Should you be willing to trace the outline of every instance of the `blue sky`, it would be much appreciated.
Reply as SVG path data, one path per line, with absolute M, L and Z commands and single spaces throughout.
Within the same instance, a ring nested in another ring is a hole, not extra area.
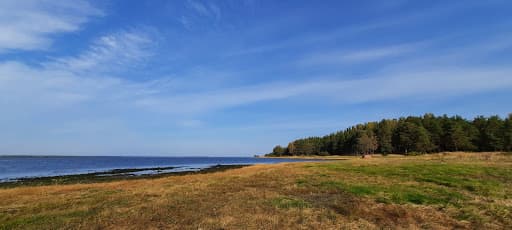
M 428 112 L 452 115 L 458 114 L 470 119 L 477 115 L 506 115 L 512 111 L 512 2 L 492 0 L 484 1 L 261 1 L 256 0 L 110 1 L 2 0 L 0 7 L 0 154 L 127 155 L 180 155 L 239 156 L 266 153 L 276 144 L 285 145 L 295 138 L 332 133 L 357 123 L 409 115 L 421 115 Z

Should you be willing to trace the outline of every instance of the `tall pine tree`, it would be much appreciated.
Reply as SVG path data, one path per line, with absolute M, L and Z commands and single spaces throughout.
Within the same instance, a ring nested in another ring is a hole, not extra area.
M 512 151 L 512 113 L 508 115 L 503 124 L 503 132 L 502 130 L 503 136 L 503 149 L 506 151 Z

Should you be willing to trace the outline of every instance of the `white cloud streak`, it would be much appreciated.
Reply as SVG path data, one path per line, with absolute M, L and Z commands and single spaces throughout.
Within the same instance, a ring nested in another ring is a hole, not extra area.
M 187 4 L 190 8 L 194 10 L 199 14 L 203 16 L 207 16 L 210 15 L 210 12 L 208 8 L 204 5 L 202 3 L 191 0 L 188 0 L 187 3 Z
M 4 107 L 26 107 L 26 111 L 40 108 L 49 108 L 67 106 L 95 101 L 103 101 L 107 103 L 114 101 L 125 100 L 131 97 L 155 93 L 155 89 L 150 87 L 152 82 L 136 83 L 117 77 L 113 77 L 109 74 L 122 67 L 126 68 L 136 65 L 152 54 L 147 46 L 152 43 L 149 35 L 142 32 L 131 31 L 129 32 L 120 32 L 102 37 L 83 53 L 75 57 L 60 58 L 52 62 L 45 63 L 40 67 L 31 66 L 17 62 L 6 62 L 0 63 L 0 103 L 4 103 Z
M 59 58 L 53 62 L 49 63 L 49 67 L 61 68 L 76 72 L 93 70 L 97 72 L 107 69 L 113 69 L 117 67 L 125 67 L 135 64 L 141 63 L 153 54 L 152 50 L 154 45 L 152 40 L 149 35 L 143 32 L 133 30 L 131 31 L 123 31 L 103 36 L 94 42 L 86 52 L 76 57 L 71 57 Z
M 379 59 L 396 57 L 411 53 L 419 50 L 425 47 L 427 45 L 423 42 L 421 43 L 402 44 L 383 47 L 360 49 L 362 50 L 338 51 L 329 51 L 320 53 L 316 53 L 309 56 L 299 61 L 300 64 L 308 65 L 325 64 L 348 64 L 358 62 L 374 61 Z
M 411 25 L 418 26 L 427 21 L 437 18 L 443 17 L 461 11 L 482 6 L 491 3 L 488 1 L 471 1 L 463 3 L 455 2 L 448 4 L 442 4 L 429 8 L 424 9 L 417 11 L 412 11 L 406 14 L 398 15 L 388 18 L 381 18 L 380 20 L 362 24 L 343 27 L 321 33 L 312 34 L 298 34 L 287 40 L 281 41 L 276 43 L 255 45 L 225 53 L 226 57 L 245 55 L 250 55 L 258 53 L 263 53 L 305 46 L 317 43 L 330 42 L 345 38 L 360 36 L 366 33 L 370 33 L 375 30 L 390 28 L 400 25 Z M 261 28 L 254 33 L 257 34 L 265 33 L 267 30 L 276 28 L 280 29 L 286 25 L 279 24 L 279 22 L 272 21 L 272 23 L 265 28 Z M 393 5 L 393 1 L 387 1 L 381 5 Z M 399 0 L 394 7 L 405 4 Z M 497 2 L 491 2 L 495 4 Z
M 0 1 L 0 53 L 12 50 L 39 50 L 48 48 L 52 43 L 50 36 L 59 33 L 79 31 L 81 25 L 88 21 L 91 17 L 103 15 L 101 10 L 93 7 L 86 1 L 80 0 L 71 2 L 71 1 L 33 0 L 18 1 L 11 0 Z
M 167 96 L 153 96 L 140 98 L 135 101 L 136 105 L 159 111 L 174 113 L 197 113 L 254 103 L 275 100 L 279 100 L 297 97 L 320 98 L 333 100 L 343 104 L 349 104 L 398 99 L 406 97 L 428 97 L 432 95 L 439 97 L 468 94 L 498 89 L 504 89 L 512 87 L 512 69 L 503 68 L 485 69 L 465 68 L 467 69 L 446 69 L 422 72 L 396 72 L 381 76 L 359 80 L 335 80 L 331 81 L 319 80 L 308 82 L 287 82 L 245 87 L 185 95 Z
M 177 19 L 186 29 L 190 30 L 194 29 L 195 25 L 198 23 L 203 23 L 207 22 L 209 25 L 213 23 L 215 26 L 219 22 L 222 16 L 222 12 L 220 7 L 211 1 L 205 2 L 204 3 L 200 1 L 189 0 L 185 2 L 185 6 L 189 11 L 182 15 Z
M 207 1 L 209 2 L 207 4 L 192 0 L 188 0 L 186 3 L 187 7 L 191 9 L 197 13 L 198 15 L 206 17 L 211 17 L 217 20 L 219 20 L 221 16 L 221 9 L 215 4 L 211 1 Z

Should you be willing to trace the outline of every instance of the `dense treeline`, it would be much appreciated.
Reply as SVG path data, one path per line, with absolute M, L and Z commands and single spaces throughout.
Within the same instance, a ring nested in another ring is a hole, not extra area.
M 479 116 L 472 120 L 468 120 L 458 116 L 435 116 L 430 113 L 420 117 L 412 116 L 395 119 L 385 119 L 378 122 L 370 122 L 353 126 L 344 130 L 322 137 L 311 137 L 293 141 L 286 147 L 276 146 L 268 156 L 307 155 L 338 155 L 379 153 L 383 154 L 394 153 L 408 154 L 429 153 L 448 151 L 512 151 L 512 113 L 505 120 L 498 116 L 483 117 Z

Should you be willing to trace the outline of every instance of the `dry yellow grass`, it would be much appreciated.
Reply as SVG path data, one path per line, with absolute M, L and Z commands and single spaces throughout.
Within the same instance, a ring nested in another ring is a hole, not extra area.
M 452 153 L 410 157 L 392 156 L 369 159 L 349 158 L 348 160 L 310 163 L 287 163 L 275 165 L 258 165 L 216 173 L 102 183 L 27 187 L 0 189 L 0 229 L 214 229 L 423 229 L 482 228 L 499 229 L 511 226 L 512 197 L 506 194 L 512 191 L 512 174 L 508 174 L 512 165 L 512 156 L 494 153 L 476 154 Z M 418 177 L 395 174 L 404 170 L 423 172 L 432 176 Z M 471 181 L 472 177 L 482 177 L 474 179 L 475 188 L 467 188 L 466 178 Z M 497 182 L 488 185 L 484 183 L 489 177 Z M 448 197 L 455 194 L 461 199 L 454 201 Z M 451 175 L 462 180 L 450 181 Z M 442 175 L 428 170 L 442 170 Z

